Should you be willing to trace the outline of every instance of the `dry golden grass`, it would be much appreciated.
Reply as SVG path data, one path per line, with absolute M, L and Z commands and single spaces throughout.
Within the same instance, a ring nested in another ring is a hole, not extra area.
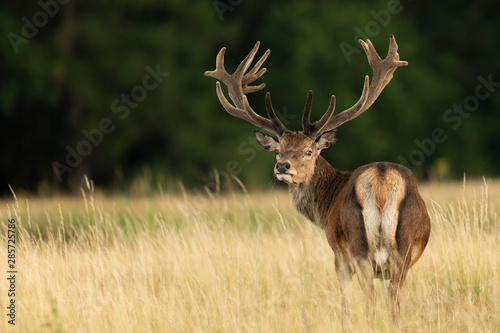
M 25 199 L 3 201 L 0 210 L 0 248 L 6 253 L 7 218 L 15 218 L 19 223 L 17 248 L 18 273 L 16 290 L 17 316 L 15 329 L 7 323 L 7 280 L 0 278 L 0 303 L 3 309 L 0 331 L 41 332 L 341 332 L 340 294 L 333 266 L 334 257 L 322 231 L 290 209 L 288 193 L 279 190 L 249 194 L 231 194 L 213 198 L 197 195 L 161 195 L 145 198 L 108 197 L 86 189 L 81 198 Z M 497 215 L 500 211 L 500 181 L 491 181 L 487 187 L 478 182 L 421 185 L 421 190 L 432 217 L 432 236 L 421 260 L 411 269 L 403 290 L 400 329 L 409 332 L 500 332 L 500 227 Z M 390 322 L 388 309 L 380 296 L 375 322 L 370 326 L 364 316 L 365 300 L 355 281 L 355 314 L 352 319 L 352 331 L 397 332 Z M 7 258 L 5 253 L 2 266 L 5 274 Z

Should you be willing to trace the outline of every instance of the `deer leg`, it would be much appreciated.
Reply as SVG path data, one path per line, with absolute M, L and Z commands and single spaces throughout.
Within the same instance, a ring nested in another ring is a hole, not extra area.
M 369 260 L 365 258 L 359 257 L 356 260 L 356 271 L 358 278 L 359 283 L 364 294 L 367 300 L 367 312 L 369 320 L 373 320 L 375 312 L 375 293 L 373 280 L 374 276 L 373 268 Z
M 394 322 L 398 322 L 400 313 L 400 297 L 401 289 L 403 285 L 406 278 L 409 267 L 403 261 L 398 253 L 395 250 L 391 257 L 390 262 L 390 282 L 388 288 L 391 303 L 392 317 Z
M 335 264 L 336 272 L 340 287 L 342 298 L 342 326 L 345 332 L 348 328 L 348 324 L 350 321 L 350 309 L 352 308 L 350 305 L 352 298 L 352 271 L 347 261 L 342 258 L 340 254 L 336 256 Z

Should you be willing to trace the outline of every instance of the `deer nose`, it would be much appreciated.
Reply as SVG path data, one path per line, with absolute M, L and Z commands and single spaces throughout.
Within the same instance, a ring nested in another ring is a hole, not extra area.
M 290 167 L 290 163 L 287 162 L 283 163 L 277 162 L 276 165 L 276 169 L 279 174 L 286 174 Z

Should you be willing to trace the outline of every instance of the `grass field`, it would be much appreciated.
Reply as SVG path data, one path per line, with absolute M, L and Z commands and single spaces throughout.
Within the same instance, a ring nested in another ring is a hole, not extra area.
M 235 193 L 212 197 L 192 194 L 177 195 L 161 193 L 148 197 L 107 196 L 86 188 L 80 197 L 60 197 L 48 199 L 18 197 L 0 202 L 2 275 L 7 277 L 7 220 L 14 218 L 17 224 L 16 259 L 16 327 L 7 323 L 9 280 L 0 278 L 1 332 L 341 332 L 340 293 L 334 270 L 334 256 L 326 241 L 324 233 L 291 209 L 289 194 L 281 189 L 258 193 Z M 422 184 L 420 188 L 432 219 L 431 239 L 421 259 L 411 270 L 403 290 L 400 329 L 407 332 L 500 332 L 500 181 L 468 181 L 465 186 L 461 183 Z M 380 295 L 375 322 L 369 326 L 364 315 L 365 303 L 360 287 L 354 282 L 356 314 L 352 318 L 352 332 L 396 332 L 389 319 L 390 314 Z

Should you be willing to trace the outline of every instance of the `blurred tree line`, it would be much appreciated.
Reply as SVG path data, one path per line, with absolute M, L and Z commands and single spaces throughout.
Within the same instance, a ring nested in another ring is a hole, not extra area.
M 271 91 L 274 105 L 289 128 L 299 130 L 301 116 L 308 89 L 315 91 L 312 117 L 320 117 L 327 108 L 330 94 L 337 95 L 337 113 L 354 104 L 360 96 L 364 75 L 372 73 L 357 38 L 370 38 L 381 56 L 385 57 L 391 32 L 396 35 L 402 60 L 409 60 L 409 67 L 398 68 L 393 79 L 370 110 L 354 121 L 338 128 L 338 144 L 322 153 L 337 168 L 351 170 L 362 164 L 383 160 L 406 164 L 421 178 L 454 178 L 464 176 L 499 175 L 500 111 L 500 66 L 499 57 L 500 7 L 496 1 L 349 1 L 294 1 L 282 2 L 233 0 L 179 1 L 132 0 L 128 1 L 23 0 L 0 4 L 0 66 L 3 78 L 0 91 L 0 186 L 2 194 L 9 191 L 8 184 L 15 188 L 41 194 L 78 189 L 85 174 L 98 185 L 118 190 L 129 189 L 137 178 L 174 188 L 179 180 L 188 187 L 214 190 L 242 183 L 251 187 L 267 186 L 272 180 L 273 155 L 258 148 L 253 137 L 253 126 L 227 115 L 215 96 L 215 80 L 203 76 L 204 71 L 215 69 L 215 56 L 221 47 L 226 46 L 226 68 L 232 72 L 257 41 L 262 41 L 258 57 L 268 48 L 272 51 L 264 66 L 269 70 L 260 81 L 267 84 L 265 90 L 251 95 L 250 103 L 264 115 L 264 91 Z

